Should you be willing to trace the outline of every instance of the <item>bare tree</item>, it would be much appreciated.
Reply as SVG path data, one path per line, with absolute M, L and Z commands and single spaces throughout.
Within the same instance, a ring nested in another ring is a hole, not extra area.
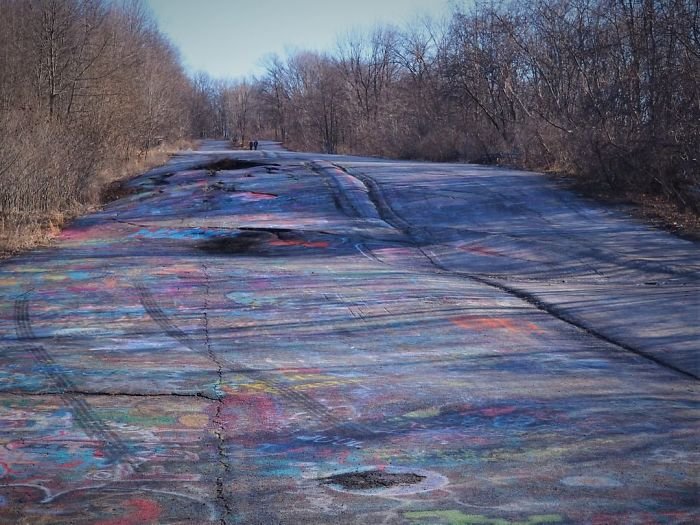
M 176 51 L 159 32 L 142 4 L 137 1 L 120 4 L 103 0 L 1 0 L 0 5 L 0 131 L 0 236 L 5 238 L 20 226 L 40 226 L 61 221 L 61 217 L 72 214 L 95 202 L 107 171 L 119 173 L 124 165 L 163 141 L 178 139 L 189 131 L 190 81 L 183 72 Z

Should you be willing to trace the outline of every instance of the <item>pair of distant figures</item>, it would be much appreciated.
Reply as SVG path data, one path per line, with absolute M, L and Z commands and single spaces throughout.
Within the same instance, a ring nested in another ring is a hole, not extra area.
M 258 141 L 256 140 L 254 141 L 249 141 L 249 150 L 257 150 L 258 148 Z

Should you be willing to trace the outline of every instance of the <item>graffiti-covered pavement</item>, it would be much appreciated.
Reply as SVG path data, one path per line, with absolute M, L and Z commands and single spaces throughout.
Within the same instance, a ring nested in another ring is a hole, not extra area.
M 293 153 L 267 142 L 257 151 L 229 151 L 222 142 L 211 141 L 130 182 L 131 194 L 67 228 L 52 246 L 4 261 L 0 268 L 0 523 L 132 525 L 169 523 L 260 524 L 687 524 L 700 522 L 697 380 L 700 315 L 700 252 L 697 246 L 568 193 L 540 175 L 494 168 Z

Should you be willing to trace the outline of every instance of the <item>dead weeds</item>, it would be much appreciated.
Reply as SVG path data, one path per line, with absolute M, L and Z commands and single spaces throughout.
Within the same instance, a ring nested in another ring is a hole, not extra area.
M 30 249 L 48 245 L 52 239 L 56 237 L 67 222 L 79 214 L 78 209 L 71 212 L 56 212 L 44 214 L 13 212 L 15 213 L 4 213 L 0 219 L 0 260 L 9 257 Z
M 196 148 L 196 142 L 183 140 L 174 144 L 161 146 L 143 155 L 102 171 L 96 174 L 92 194 L 93 205 L 77 206 L 72 209 L 48 212 L 44 214 L 30 213 L 15 210 L 0 214 L 0 260 L 30 249 L 48 245 L 61 231 L 66 224 L 80 215 L 96 210 L 100 206 L 131 194 L 135 192 L 125 184 L 128 180 L 157 166 L 164 165 L 175 151 Z

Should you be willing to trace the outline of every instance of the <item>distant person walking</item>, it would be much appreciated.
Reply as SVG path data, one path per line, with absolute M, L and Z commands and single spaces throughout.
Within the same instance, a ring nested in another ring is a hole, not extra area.
M 258 148 L 258 142 L 256 139 L 253 143 L 254 149 L 257 150 Z
M 249 150 L 253 150 L 254 143 L 253 141 L 249 141 Z

